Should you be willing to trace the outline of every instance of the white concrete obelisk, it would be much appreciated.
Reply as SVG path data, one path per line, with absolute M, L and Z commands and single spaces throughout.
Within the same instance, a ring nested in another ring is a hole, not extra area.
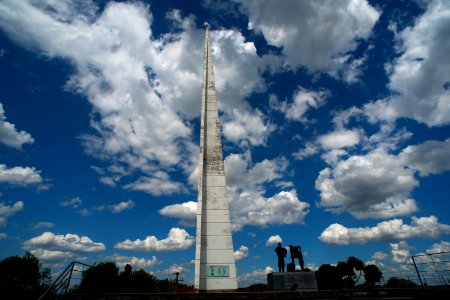
M 237 281 L 229 210 L 226 192 L 226 185 L 217 104 L 208 25 L 206 25 L 205 31 L 202 97 L 199 170 L 198 187 L 198 200 L 196 246 L 195 267 L 195 289 L 199 291 L 221 291 L 237 289 Z

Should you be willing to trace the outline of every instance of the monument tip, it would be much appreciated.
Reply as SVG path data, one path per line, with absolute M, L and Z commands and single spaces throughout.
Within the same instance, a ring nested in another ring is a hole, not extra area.
M 204 24 L 205 28 L 209 28 L 209 23 L 208 22 L 204 22 Z

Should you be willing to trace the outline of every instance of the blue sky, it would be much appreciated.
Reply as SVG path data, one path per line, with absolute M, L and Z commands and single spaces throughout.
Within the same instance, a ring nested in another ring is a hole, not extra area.
M 193 282 L 198 146 L 204 23 L 210 24 L 218 99 L 235 250 L 240 286 L 265 281 L 265 273 L 276 267 L 275 242 L 302 245 L 306 265 L 312 269 L 353 256 L 378 265 L 386 275 L 414 274 L 410 268 L 410 254 L 450 251 L 449 183 L 450 179 L 450 4 L 446 1 L 237 1 L 59 1 L 24 1 L 2 0 L 0 6 L 0 258 L 31 251 L 56 273 L 74 259 L 89 263 L 110 260 L 122 267 L 128 262 L 164 278 L 179 270 L 187 283 Z

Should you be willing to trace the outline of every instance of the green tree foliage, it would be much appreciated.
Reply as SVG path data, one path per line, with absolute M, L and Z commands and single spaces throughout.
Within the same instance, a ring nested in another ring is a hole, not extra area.
M 120 279 L 118 269 L 114 262 L 103 262 L 98 264 L 91 267 L 83 272 L 82 279 L 77 289 L 77 292 L 88 293 L 92 293 L 119 292 L 121 288 Z
M 364 272 L 364 276 L 366 283 L 372 285 L 380 281 L 382 277 L 382 273 L 376 265 L 370 264 L 371 265 L 366 265 L 363 270 Z
M 362 274 L 362 272 L 365 266 L 364 262 L 359 259 L 355 257 L 349 257 L 347 260 L 347 264 L 351 266 L 352 268 L 358 272 L 359 272 L 359 274 L 355 281 L 355 284 L 357 284 Z
M 0 261 L 0 290 L 3 296 L 11 297 L 11 299 L 35 299 L 41 295 L 50 283 L 51 277 L 50 269 L 41 267 L 43 266 L 36 257 L 28 252 L 23 256 L 11 256 Z
M 344 289 L 353 288 L 363 273 L 367 284 L 372 285 L 375 283 L 380 281 L 382 274 L 380 270 L 374 265 L 365 265 L 363 261 L 355 257 L 350 257 L 345 261 L 339 261 L 336 266 L 328 264 L 321 265 L 316 274 L 318 288 L 322 290 L 327 289 Z M 360 273 L 357 275 L 355 274 L 355 270 Z
M 418 285 L 414 282 L 408 279 L 406 279 L 395 277 L 390 277 L 385 286 L 389 288 L 416 288 L 417 286 Z
M 318 286 L 318 289 L 323 290 L 331 290 L 340 289 L 341 287 L 341 278 L 340 278 L 336 267 L 329 264 L 324 264 L 319 267 L 318 271 L 316 271 L 316 278 Z
M 155 276 L 142 269 L 136 270 L 132 270 L 132 267 L 128 263 L 125 267 L 123 271 L 119 273 L 117 266 L 112 262 L 103 262 L 92 267 L 83 272 L 82 280 L 78 286 L 71 290 L 71 293 L 132 293 L 171 292 L 175 292 L 177 288 L 175 281 L 166 279 L 162 280 L 158 280 Z M 181 284 L 182 287 L 188 287 L 184 284 Z
M 355 276 L 354 270 L 352 266 L 346 262 L 344 261 L 339 261 L 337 265 L 337 271 L 340 279 L 341 285 L 344 288 L 353 288 L 355 284 L 354 278 Z
M 157 292 L 158 290 L 158 282 L 155 276 L 152 275 L 142 269 L 134 271 L 133 271 L 131 275 L 129 286 L 130 291 L 135 292 Z

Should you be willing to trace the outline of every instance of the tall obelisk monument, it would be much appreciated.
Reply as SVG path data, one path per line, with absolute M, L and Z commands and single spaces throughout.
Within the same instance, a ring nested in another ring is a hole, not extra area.
M 237 281 L 229 210 L 226 192 L 226 185 L 217 104 L 208 25 L 205 29 L 202 99 L 199 167 L 197 225 L 195 268 L 195 288 L 200 291 L 212 291 L 233 290 L 237 289 Z

